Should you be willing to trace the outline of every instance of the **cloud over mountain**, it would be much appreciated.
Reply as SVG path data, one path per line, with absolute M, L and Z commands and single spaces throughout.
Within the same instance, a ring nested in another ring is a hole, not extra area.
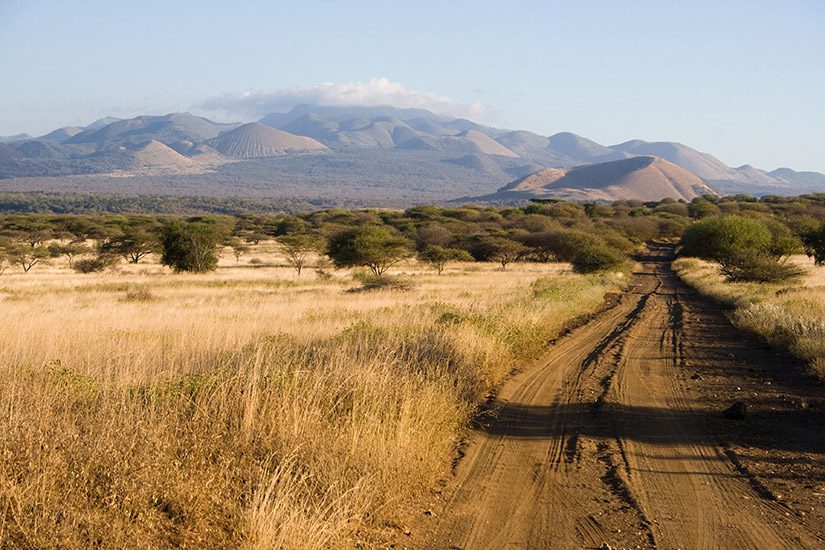
M 282 112 L 300 104 L 308 104 L 324 106 L 376 106 L 389 105 L 401 108 L 423 108 L 439 114 L 485 120 L 492 112 L 482 103 L 461 104 L 448 97 L 422 91 L 410 90 L 401 84 L 382 77 L 363 82 L 337 83 L 328 82 L 312 85 L 298 86 L 270 91 L 251 91 L 238 94 L 224 94 L 206 99 L 193 107 L 218 115 L 251 118 L 259 118 L 271 112 Z

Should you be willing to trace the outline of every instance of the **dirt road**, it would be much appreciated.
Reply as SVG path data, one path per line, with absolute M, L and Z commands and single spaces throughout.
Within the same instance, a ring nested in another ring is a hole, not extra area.
M 598 548 L 607 543 L 614 548 L 825 548 L 825 498 L 825 434 L 822 409 L 809 407 L 821 393 L 790 358 L 762 347 L 729 325 L 720 311 L 683 288 L 670 269 L 670 247 L 653 248 L 618 304 L 556 342 L 542 360 L 512 377 L 499 393 L 486 423 L 474 431 L 447 489 L 406 543 L 423 548 Z M 745 420 L 726 420 L 720 412 L 737 398 L 748 403 L 751 411 Z

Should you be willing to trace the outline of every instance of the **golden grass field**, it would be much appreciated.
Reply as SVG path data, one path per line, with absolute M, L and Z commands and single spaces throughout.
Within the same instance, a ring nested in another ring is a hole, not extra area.
M 679 259 L 674 264 L 677 274 L 686 282 L 701 292 L 733 308 L 730 317 L 734 324 L 758 334 L 771 344 L 787 347 L 793 354 L 807 362 L 814 374 L 825 380 L 825 269 L 814 266 L 813 261 L 805 256 L 794 256 L 791 261 L 804 267 L 808 272 L 802 281 L 784 284 L 730 283 L 724 280 L 715 264 L 695 259 Z
M 326 281 L 308 269 L 300 278 L 284 264 L 273 244 L 263 243 L 238 261 L 227 251 L 217 272 L 200 275 L 172 274 L 155 259 L 101 274 L 77 275 L 60 261 L 37 266 L 28 274 L 9 268 L 0 280 L 0 548 L 126 548 L 191 547 L 304 548 L 376 546 L 403 528 L 419 497 L 436 488 L 449 471 L 457 445 L 477 404 L 513 369 L 537 356 L 570 318 L 595 310 L 622 281 L 620 276 L 580 276 L 557 264 L 512 264 L 505 272 L 491 264 L 452 264 L 442 276 L 413 262 L 393 269 L 414 283 L 409 291 L 347 292 L 354 284 L 351 272 L 337 271 Z

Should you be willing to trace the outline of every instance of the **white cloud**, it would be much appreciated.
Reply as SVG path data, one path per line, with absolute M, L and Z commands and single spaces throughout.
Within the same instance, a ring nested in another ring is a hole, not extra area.
M 196 105 L 196 109 L 208 111 L 212 116 L 223 118 L 237 118 L 256 119 L 272 112 L 284 112 L 299 104 L 309 104 L 325 106 L 379 106 L 388 105 L 400 108 L 423 108 L 439 114 L 482 120 L 488 119 L 493 113 L 482 103 L 463 104 L 458 103 L 447 97 L 427 92 L 409 90 L 399 83 L 385 78 L 375 78 L 365 82 L 339 83 L 327 82 L 315 85 L 299 86 L 271 91 L 251 91 L 238 94 L 225 94 L 209 98 Z

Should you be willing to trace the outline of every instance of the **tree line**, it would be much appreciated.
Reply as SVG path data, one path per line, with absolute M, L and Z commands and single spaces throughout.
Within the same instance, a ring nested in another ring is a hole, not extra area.
M 287 261 L 300 274 L 312 259 L 327 256 L 335 267 L 365 267 L 378 278 L 402 260 L 414 257 L 441 273 L 448 263 L 456 261 L 492 261 L 505 268 L 514 261 L 569 261 L 576 271 L 584 273 L 621 269 L 644 242 L 655 240 L 682 240 L 681 253 L 718 262 L 730 280 L 772 281 L 799 277 L 798 268 L 787 262 L 789 255 L 806 252 L 819 263 L 825 262 L 825 194 L 798 197 L 701 197 L 688 202 L 667 199 L 654 202 L 626 201 L 579 204 L 556 200 L 537 200 L 520 207 L 463 206 L 459 207 L 419 206 L 405 210 L 329 209 L 297 214 L 251 213 L 232 215 L 181 216 L 136 214 L 0 214 L 0 271 L 14 265 L 27 272 L 51 258 L 63 256 L 74 269 L 83 272 L 101 271 L 119 261 L 139 263 L 149 254 L 160 254 L 162 263 L 179 272 L 205 272 L 216 268 L 220 247 L 230 247 L 238 259 L 261 241 L 276 240 Z

